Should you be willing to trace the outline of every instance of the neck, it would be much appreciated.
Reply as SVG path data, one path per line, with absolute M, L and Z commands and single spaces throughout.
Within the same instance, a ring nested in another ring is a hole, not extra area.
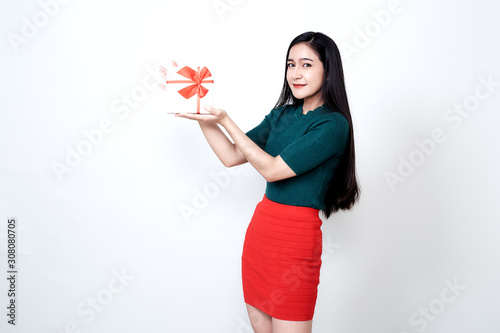
M 322 101 L 321 96 L 314 96 L 304 100 L 303 106 L 303 110 L 302 112 L 303 114 L 307 114 L 307 112 L 315 110 L 315 109 L 324 104 L 323 99 Z

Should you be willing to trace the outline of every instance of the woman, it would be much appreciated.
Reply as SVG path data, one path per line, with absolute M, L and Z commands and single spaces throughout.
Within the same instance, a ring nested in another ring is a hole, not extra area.
M 306 32 L 295 38 L 287 50 L 285 79 L 280 97 L 275 107 L 258 126 L 247 133 L 242 132 L 224 110 L 207 107 L 208 115 L 190 114 L 177 114 L 176 116 L 197 120 L 210 146 L 225 166 L 229 167 L 249 162 L 268 182 L 263 200 L 257 206 L 246 233 L 242 259 L 242 271 L 244 296 L 252 326 L 256 333 L 302 333 L 311 332 L 321 261 L 322 242 L 320 210 L 328 217 L 339 209 L 349 210 L 358 199 L 359 191 L 355 170 L 355 157 L 353 127 L 344 83 L 343 72 L 339 51 L 334 41 L 322 33 Z M 234 143 L 221 130 L 219 125 L 225 128 Z

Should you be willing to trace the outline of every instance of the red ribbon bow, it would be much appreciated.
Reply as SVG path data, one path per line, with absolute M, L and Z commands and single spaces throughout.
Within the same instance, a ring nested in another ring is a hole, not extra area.
M 190 80 L 167 80 L 166 83 L 194 83 L 178 91 L 185 99 L 189 99 L 195 95 L 197 95 L 197 113 L 200 114 L 200 99 L 206 95 L 209 90 L 202 85 L 202 83 L 214 83 L 214 80 L 204 80 L 212 75 L 206 67 L 203 67 L 200 72 L 200 67 L 197 67 L 197 71 L 187 66 L 185 66 L 177 72 L 179 74 L 189 79 Z

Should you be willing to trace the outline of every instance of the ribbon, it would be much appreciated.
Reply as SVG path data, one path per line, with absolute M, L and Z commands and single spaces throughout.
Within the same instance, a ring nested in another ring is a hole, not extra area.
M 208 89 L 201 84 L 206 83 L 214 83 L 214 80 L 207 80 L 205 79 L 211 76 L 210 72 L 205 66 L 201 70 L 198 66 L 196 71 L 188 66 L 185 66 L 177 72 L 180 75 L 185 77 L 190 80 L 167 80 L 166 83 L 194 83 L 178 91 L 178 93 L 184 97 L 185 99 L 189 99 L 197 94 L 197 114 L 201 113 L 200 112 L 200 99 L 204 97 L 208 93 Z

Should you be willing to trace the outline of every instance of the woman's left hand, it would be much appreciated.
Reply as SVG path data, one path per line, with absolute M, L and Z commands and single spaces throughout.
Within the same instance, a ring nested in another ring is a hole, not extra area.
M 222 125 L 224 121 L 228 118 L 227 112 L 221 109 L 214 108 L 209 106 L 205 106 L 204 108 L 208 113 L 203 114 L 187 113 L 176 113 L 175 116 L 199 121 L 201 122 L 214 123 Z

